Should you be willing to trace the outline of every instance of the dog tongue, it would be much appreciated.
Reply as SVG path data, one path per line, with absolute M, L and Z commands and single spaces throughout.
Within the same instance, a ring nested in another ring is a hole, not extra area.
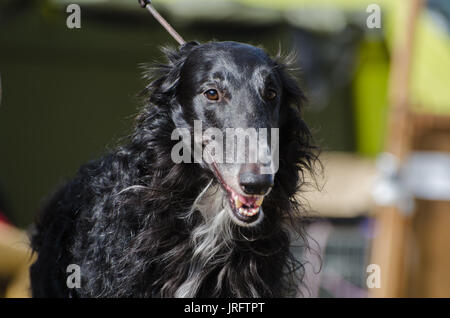
M 239 196 L 239 200 L 245 205 L 248 206 L 253 206 L 257 199 L 256 197 L 247 197 Z

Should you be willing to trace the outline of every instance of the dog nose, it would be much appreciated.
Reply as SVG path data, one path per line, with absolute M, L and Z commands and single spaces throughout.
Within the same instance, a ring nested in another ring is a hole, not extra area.
M 239 184 L 241 188 L 246 194 L 253 195 L 262 195 L 266 194 L 269 189 L 274 185 L 273 174 L 261 174 L 251 170 L 245 169 L 239 173 Z

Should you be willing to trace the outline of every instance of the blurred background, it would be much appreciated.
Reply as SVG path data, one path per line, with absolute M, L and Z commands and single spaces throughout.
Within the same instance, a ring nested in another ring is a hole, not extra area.
M 312 250 L 298 250 L 305 261 L 307 297 L 450 297 L 450 2 L 446 0 L 394 0 L 390 1 L 340 0 L 161 0 L 152 3 L 186 40 L 211 41 L 233 40 L 262 46 L 270 53 L 297 51 L 302 85 L 310 101 L 303 114 L 322 150 L 323 174 L 318 180 L 320 191 L 313 188 L 301 195 L 313 215 L 308 226 Z M 133 118 L 139 106 L 137 95 L 144 87 L 139 64 L 161 60 L 160 46 L 177 44 L 152 17 L 133 0 L 84 0 L 74 1 L 52 0 L 1 0 L 0 8 L 0 296 L 28 297 L 28 267 L 31 260 L 26 234 L 42 201 L 59 185 L 71 177 L 82 163 L 99 156 L 130 131 Z M 81 28 L 69 29 L 66 24 L 68 4 L 76 2 L 81 7 Z

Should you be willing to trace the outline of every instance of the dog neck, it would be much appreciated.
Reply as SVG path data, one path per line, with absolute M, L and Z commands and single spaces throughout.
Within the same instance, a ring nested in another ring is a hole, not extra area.
M 190 243 L 192 249 L 191 266 L 186 279 L 178 288 L 175 292 L 174 297 L 195 297 L 202 283 L 209 272 L 209 269 L 224 263 L 229 256 L 232 250 L 233 229 L 234 225 L 226 209 L 226 194 L 220 185 L 211 180 L 202 192 L 198 196 L 194 202 L 188 216 L 196 213 L 200 213 L 202 217 L 202 222 L 191 232 Z M 220 282 L 218 279 L 216 289 L 220 289 Z

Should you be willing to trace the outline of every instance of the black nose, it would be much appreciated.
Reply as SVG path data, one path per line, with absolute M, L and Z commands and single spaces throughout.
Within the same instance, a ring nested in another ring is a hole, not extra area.
M 273 185 L 273 175 L 269 174 L 264 174 L 256 173 L 252 171 L 242 171 L 239 175 L 239 183 L 242 189 L 246 194 L 257 195 L 262 195 L 266 193 Z

